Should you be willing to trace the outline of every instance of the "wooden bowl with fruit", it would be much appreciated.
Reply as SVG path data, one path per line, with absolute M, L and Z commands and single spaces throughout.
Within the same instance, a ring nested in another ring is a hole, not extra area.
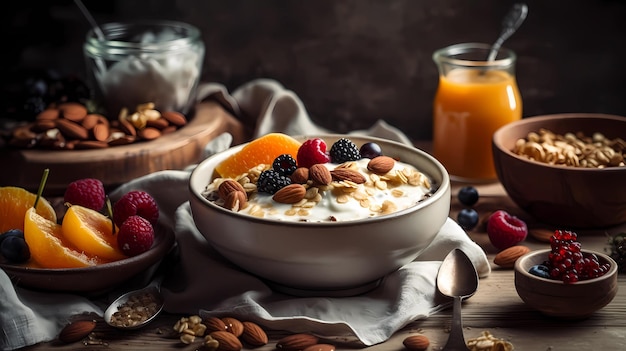
M 539 221 L 566 228 L 601 228 L 626 223 L 626 202 L 623 197 L 626 192 L 626 140 L 626 117 L 602 114 L 580 114 L 562 114 L 528 117 L 500 128 L 493 136 L 493 151 L 494 161 L 499 180 L 512 200 Z
M 46 199 L 41 196 L 41 188 L 38 195 L 19 187 L 0 187 L 0 266 L 12 280 L 16 286 L 49 291 L 96 294 L 104 292 L 148 271 L 162 260 L 174 245 L 174 234 L 157 224 L 159 212 L 157 203 L 148 193 L 141 191 L 129 191 L 112 205 L 111 215 L 106 215 L 104 186 L 100 180 L 88 178 L 71 182 L 65 192 L 63 209 L 54 209 Z
M 612 258 L 603 253 L 582 249 L 573 232 L 557 230 L 551 240 L 551 249 L 536 250 L 528 253 L 518 259 L 515 264 L 515 287 L 520 298 L 529 306 L 545 315 L 565 319 L 582 319 L 588 317 L 611 302 L 617 293 L 618 287 L 617 283 L 618 265 Z

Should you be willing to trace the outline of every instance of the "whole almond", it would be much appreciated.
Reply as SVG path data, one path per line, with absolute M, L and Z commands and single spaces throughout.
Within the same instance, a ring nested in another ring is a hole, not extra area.
M 241 341 L 234 334 L 227 331 L 214 331 L 209 334 L 211 337 L 219 342 L 218 351 L 240 351 L 243 347 Z
M 83 140 L 88 139 L 89 135 L 88 130 L 81 125 L 68 119 L 58 119 L 54 121 L 56 126 L 65 136 L 70 138 Z
M 40 112 L 36 117 L 36 121 L 43 120 L 55 120 L 59 118 L 60 113 L 59 109 L 49 108 Z
M 550 238 L 554 235 L 554 230 L 552 230 L 541 228 L 537 228 L 533 229 L 529 229 L 529 235 L 535 239 L 542 242 L 550 242 Z
M 95 329 L 96 321 L 84 320 L 73 322 L 65 326 L 61 331 L 58 338 L 61 342 L 66 343 L 71 343 L 76 342 L 85 338 Z
M 268 337 L 266 333 L 260 326 L 255 323 L 247 321 L 242 322 L 243 326 L 243 332 L 241 336 L 242 340 L 252 346 L 257 347 L 265 345 L 269 342 Z
M 247 203 L 247 196 L 245 192 L 239 191 L 232 191 L 226 195 L 226 197 L 224 200 L 224 208 L 231 210 L 236 212 L 246 207 Z
M 145 122 L 148 127 L 152 127 L 161 130 L 161 131 L 169 126 L 169 122 L 164 118 L 160 117 L 156 119 L 149 119 Z
M 335 351 L 335 346 L 331 344 L 316 344 L 314 345 L 312 345 L 307 347 L 302 351 Z
M 330 172 L 333 180 L 340 181 L 350 181 L 357 184 L 361 184 L 366 182 L 366 178 L 362 174 L 357 171 L 349 169 L 343 168 L 336 168 Z
M 137 134 L 141 139 L 148 140 L 153 140 L 159 138 L 161 135 L 161 131 L 158 129 L 151 127 L 145 127 L 147 128 L 140 129 L 137 133 Z
M 327 185 L 331 183 L 333 178 L 329 170 L 322 164 L 313 164 L 309 169 L 309 179 L 313 181 L 314 184 L 319 185 Z
M 32 127 L 32 131 L 37 132 L 44 132 L 50 129 L 56 128 L 56 124 L 55 120 L 47 120 L 44 119 L 40 120 L 36 120 L 33 125 Z
M 59 105 L 58 107 L 63 117 L 74 122 L 80 122 L 86 117 L 88 112 L 86 107 L 79 103 L 71 102 L 67 102 Z
M 162 117 L 164 118 L 170 123 L 176 126 L 182 126 L 186 124 L 187 122 L 186 117 L 181 113 L 174 111 L 167 111 L 162 113 Z
M 282 338 L 276 343 L 276 348 L 280 350 L 291 351 L 301 351 L 310 346 L 318 344 L 319 338 L 310 334 L 300 333 L 298 334 L 293 334 Z
M 215 317 L 207 317 L 203 322 L 206 326 L 207 327 L 206 331 L 209 333 L 215 331 L 226 331 L 226 325 L 222 320 L 222 319 Z
M 531 251 L 528 247 L 521 245 L 517 245 L 508 248 L 500 252 L 496 255 L 494 259 L 494 263 L 499 266 L 505 268 L 510 268 L 514 267 L 515 263 L 518 258 Z
M 296 203 L 300 201 L 305 197 L 306 193 L 306 189 L 303 185 L 299 184 L 290 184 L 280 189 L 273 195 L 272 199 L 279 203 L 288 204 L 292 204 Z
M 92 129 L 92 133 L 95 139 L 99 141 L 107 141 L 110 135 L 110 130 L 108 126 L 100 123 L 101 124 L 95 124 L 93 128 Z
M 292 183 L 297 184 L 306 184 L 309 178 L 309 169 L 305 167 L 298 167 L 293 173 L 290 177 Z
M 226 179 L 219 185 L 218 190 L 218 196 L 223 199 L 225 199 L 227 195 L 231 192 L 236 191 L 240 191 L 245 192 L 245 190 L 242 185 L 238 182 L 232 179 Z
M 233 334 L 237 337 L 241 336 L 243 332 L 244 328 L 242 322 L 237 319 L 230 317 L 225 317 L 221 320 L 225 323 L 226 327 L 226 331 L 227 331 Z
M 392 170 L 395 164 L 395 160 L 388 156 L 378 156 L 368 161 L 367 169 L 374 173 L 381 175 L 387 173 Z
M 421 351 L 425 350 L 429 347 L 430 343 L 429 339 L 424 335 L 412 335 L 407 337 L 403 340 L 403 344 L 405 348 L 411 351 Z
M 99 123 L 100 119 L 101 116 L 97 114 L 89 114 L 82 120 L 81 124 L 83 127 L 89 130 L 93 128 Z
M 78 150 L 79 149 L 83 150 L 90 149 L 101 149 L 109 147 L 109 143 L 103 141 L 89 140 L 84 140 L 76 142 L 74 148 Z

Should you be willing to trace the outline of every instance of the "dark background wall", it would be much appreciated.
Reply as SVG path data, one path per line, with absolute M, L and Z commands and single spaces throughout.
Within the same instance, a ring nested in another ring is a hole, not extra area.
M 202 80 L 222 83 L 231 91 L 246 82 L 259 77 L 275 79 L 299 95 L 314 120 L 325 127 L 341 132 L 369 127 L 378 119 L 384 119 L 407 132 L 410 137 L 417 139 L 429 138 L 431 134 L 431 103 L 437 84 L 437 71 L 431 57 L 433 50 L 459 42 L 493 42 L 500 30 L 501 18 L 514 2 L 507 0 L 301 0 L 149 0 L 121 0 L 107 1 L 83 0 L 98 22 L 153 18 L 185 21 L 201 28 L 207 50 Z M 528 18 L 519 31 L 504 44 L 518 53 L 517 76 L 524 102 L 524 116 L 566 112 L 596 112 L 626 115 L 626 47 L 624 37 L 626 26 L 626 2 L 618 0 L 533 0 L 527 2 L 530 9 Z M 8 50 L 3 50 L 5 73 L 18 67 L 51 68 L 65 74 L 85 75 L 81 44 L 89 27 L 72 0 L 14 2 L 17 11 L 4 11 L 2 29 Z

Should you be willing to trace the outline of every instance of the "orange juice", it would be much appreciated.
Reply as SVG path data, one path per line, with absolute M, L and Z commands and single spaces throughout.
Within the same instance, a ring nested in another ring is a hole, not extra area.
M 491 142 L 493 133 L 503 125 L 521 118 L 522 112 L 522 102 L 514 75 L 505 69 L 479 69 L 475 68 L 454 68 L 440 74 L 439 85 L 434 102 L 433 154 L 445 166 L 453 179 L 469 181 L 486 181 L 496 179 L 496 174 L 492 157 Z

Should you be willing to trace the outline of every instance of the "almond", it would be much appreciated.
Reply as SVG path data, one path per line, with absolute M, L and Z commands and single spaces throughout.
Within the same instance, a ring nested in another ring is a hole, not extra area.
M 80 122 L 86 117 L 88 113 L 87 108 L 83 105 L 79 103 L 71 102 L 67 102 L 59 105 L 58 108 L 65 119 L 67 119 L 76 122 Z
M 233 191 L 228 194 L 224 200 L 224 208 L 231 210 L 235 212 L 239 211 L 241 209 L 245 208 L 247 204 L 247 196 L 245 192 L 239 191 Z
M 386 156 L 378 156 L 368 161 L 367 169 L 374 173 L 381 175 L 387 173 L 392 170 L 395 164 L 395 160 L 393 158 Z
M 539 241 L 544 242 L 550 242 L 550 238 L 554 235 L 554 230 L 552 230 L 541 228 L 535 228 L 537 229 L 533 229 L 529 230 L 529 232 L 530 236 Z
M 100 119 L 100 115 L 96 114 L 89 114 L 82 120 L 81 125 L 86 129 L 90 130 L 95 127 L 99 123 Z
M 84 140 L 88 139 L 89 135 L 88 130 L 81 125 L 72 121 L 68 119 L 56 119 L 55 122 L 55 126 L 66 136 L 70 138 Z
M 151 127 L 145 127 L 147 128 L 140 129 L 137 133 L 137 134 L 141 139 L 148 140 L 153 140 L 159 138 L 161 135 L 161 131 L 158 129 Z
M 335 351 L 335 346 L 331 344 L 317 344 L 310 346 L 306 347 L 303 351 Z
M 209 317 L 203 321 L 203 324 L 207 327 L 206 331 L 210 333 L 210 332 L 217 331 L 226 331 L 226 325 L 222 320 L 222 319 L 215 317 Z
M 79 321 L 76 321 L 65 326 L 61 331 L 58 338 L 61 342 L 66 343 L 71 343 L 76 342 L 85 338 L 95 329 L 96 323 L 95 321 L 87 320 L 83 320 Z
M 357 184 L 361 184 L 366 182 L 366 178 L 362 174 L 357 171 L 345 168 L 336 168 L 330 172 L 333 180 L 340 181 L 350 181 Z
M 521 245 L 517 245 L 508 248 L 500 252 L 496 255 L 494 259 L 494 263 L 499 266 L 505 268 L 510 268 L 514 267 L 515 263 L 518 258 L 531 251 L 528 247 Z
M 244 328 L 242 322 L 237 319 L 230 317 L 225 317 L 221 319 L 224 323 L 226 327 L 226 331 L 227 331 L 233 334 L 237 337 L 241 336 L 243 332 Z
M 292 183 L 297 184 L 306 184 L 309 178 L 309 169 L 305 167 L 298 167 L 290 177 Z
M 241 336 L 242 340 L 252 346 L 257 347 L 265 345 L 269 342 L 268 337 L 264 330 L 260 326 L 252 322 L 246 321 L 242 322 L 243 326 L 243 332 Z
M 37 122 L 38 121 L 43 120 L 55 120 L 59 118 L 60 112 L 58 109 L 50 108 L 48 108 L 39 113 L 36 117 Z
M 225 199 L 227 195 L 231 192 L 236 191 L 241 191 L 245 193 L 245 190 L 242 185 L 238 182 L 232 179 L 227 179 L 220 184 L 218 188 L 218 194 L 220 198 Z
M 186 117 L 181 113 L 174 111 L 166 111 L 161 114 L 163 118 L 164 118 L 170 123 L 176 126 L 182 126 L 186 124 L 187 122 Z
M 327 185 L 331 183 L 333 179 L 329 170 L 322 164 L 313 164 L 309 169 L 309 177 L 313 182 L 314 184 L 319 185 Z
M 303 185 L 299 184 L 291 184 L 282 188 L 275 193 L 272 198 L 275 202 L 286 204 L 292 204 L 296 203 L 300 201 L 305 197 L 306 193 L 306 189 Z
M 403 342 L 403 344 L 405 348 L 411 351 L 421 351 L 425 350 L 429 347 L 430 343 L 429 339 L 424 335 L 413 335 L 406 337 Z
M 101 142 L 107 141 L 110 135 L 110 131 L 109 127 L 105 124 L 99 123 L 100 124 L 95 124 L 93 128 L 92 129 L 92 133 L 94 137 L 97 141 L 103 141 Z
M 301 333 L 299 334 L 293 334 L 282 338 L 276 343 L 276 348 L 280 350 L 291 351 L 301 351 L 310 346 L 318 344 L 319 338 L 315 336 L 310 334 Z
M 218 351 L 240 351 L 243 347 L 240 340 L 234 334 L 227 331 L 214 331 L 209 334 L 211 337 L 219 342 Z

